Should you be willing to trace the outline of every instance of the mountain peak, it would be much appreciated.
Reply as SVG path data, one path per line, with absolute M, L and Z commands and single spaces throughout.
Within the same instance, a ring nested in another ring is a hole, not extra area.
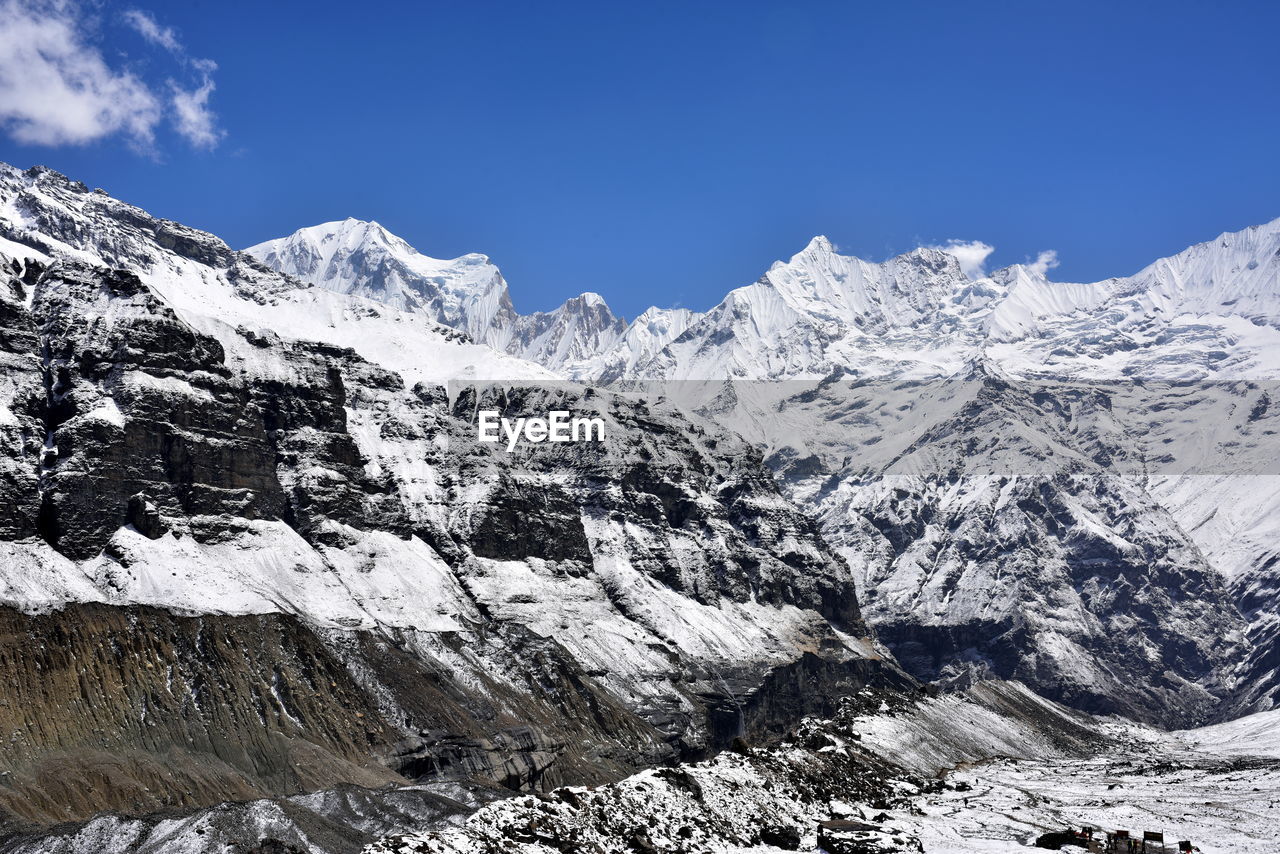
M 378 240 L 384 242 L 397 241 L 404 242 L 373 219 L 368 221 L 350 217 L 340 220 L 330 221 L 299 229 L 291 237 L 304 235 L 311 240 L 330 240 L 341 238 L 363 240 Z
M 423 312 L 436 321 L 465 331 L 477 340 L 483 340 L 483 329 L 511 306 L 506 284 L 497 268 L 484 255 L 472 254 L 449 260 L 428 257 L 375 221 L 350 217 L 299 229 L 287 237 L 267 241 L 244 250 L 268 266 L 323 288 L 341 293 L 355 293 L 400 309 Z
M 834 244 L 824 235 L 815 235 L 809 242 L 803 251 L 806 253 L 815 252 L 836 254 L 837 250 Z
M 588 306 L 607 305 L 605 300 L 599 293 L 588 291 L 580 294 L 571 300 Z

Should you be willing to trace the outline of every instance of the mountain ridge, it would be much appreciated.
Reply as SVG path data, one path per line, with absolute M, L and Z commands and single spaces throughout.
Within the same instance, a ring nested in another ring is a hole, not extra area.
M 1046 334 L 1054 322 L 1097 311 L 1126 317 L 1220 312 L 1259 325 L 1280 326 L 1280 300 L 1269 298 L 1265 287 L 1275 276 L 1275 251 L 1280 250 L 1279 220 L 1227 233 L 1147 265 L 1135 274 L 1088 283 L 1056 282 L 1030 265 L 1015 264 L 972 279 L 963 272 L 955 255 L 941 248 L 923 247 L 877 262 L 841 255 L 827 237 L 819 235 L 789 259 L 775 261 L 757 282 L 734 289 L 707 312 L 651 307 L 630 323 L 612 314 L 603 298 L 591 292 L 570 299 L 553 311 L 518 316 L 510 306 L 509 288 L 491 263 L 486 269 L 499 284 L 500 297 L 482 290 L 483 299 L 500 303 L 503 309 L 460 318 L 437 312 L 436 320 L 466 330 L 474 339 L 579 380 L 752 378 L 779 379 L 820 376 L 861 356 L 892 369 L 913 351 L 924 371 L 955 371 L 957 352 L 994 345 L 1015 345 Z M 323 287 L 345 292 L 351 285 L 342 275 L 316 270 L 281 253 L 284 245 L 305 245 L 310 232 L 336 225 L 329 222 L 247 249 L 269 265 Z M 399 284 L 393 275 L 362 285 L 368 295 L 396 305 Z M 468 282 L 458 273 L 449 286 L 465 293 Z M 426 258 L 397 237 L 399 251 Z M 886 345 L 883 353 L 867 352 L 877 342 Z M 464 255 L 442 266 L 485 255 Z M 1280 373 L 1280 365 L 1267 363 L 1268 373 Z

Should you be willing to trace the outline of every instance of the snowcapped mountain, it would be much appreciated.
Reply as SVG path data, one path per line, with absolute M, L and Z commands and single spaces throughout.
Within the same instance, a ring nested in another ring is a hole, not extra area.
M 781 493 L 754 447 L 667 404 L 552 380 L 550 370 L 485 346 L 425 315 L 412 289 L 398 291 L 408 309 L 323 288 L 275 271 L 208 234 L 155 217 L 45 169 L 0 168 L 0 599 L 4 636 L 17 639 L 0 662 L 11 695 L 0 715 L 15 744 L 0 761 L 0 831 L 32 830 L 113 810 L 133 816 L 257 799 L 266 813 L 308 811 L 290 796 L 318 792 L 354 819 L 385 829 L 459 810 L 424 790 L 347 798 L 345 788 L 470 783 L 519 791 L 617 779 L 640 767 L 721 748 L 737 736 L 767 737 L 868 684 L 910 684 L 867 634 L 848 567 Z M 507 448 L 477 439 L 478 411 L 492 409 L 515 419 L 563 408 L 602 420 L 604 440 Z M 221 828 L 253 826 L 261 811 L 215 808 L 207 817 Z M 559 317 L 604 324 L 599 301 L 584 297 Z M 529 340 L 558 353 L 550 326 Z M 372 227 L 364 235 L 397 247 Z
M 972 280 L 945 250 L 926 247 L 877 263 L 843 255 L 823 236 L 704 313 L 653 309 L 624 326 L 594 294 L 574 299 L 555 312 L 517 319 L 487 341 L 571 377 L 644 388 L 749 438 L 763 449 L 790 497 L 814 513 L 856 573 L 871 622 L 920 677 L 953 679 L 985 673 L 1023 679 L 1058 700 L 1168 722 L 1200 722 L 1241 683 L 1251 685 L 1249 708 L 1265 707 L 1280 688 L 1266 650 L 1280 616 L 1265 510 L 1280 500 L 1243 501 L 1260 483 L 1233 474 L 1260 474 L 1280 450 L 1265 438 L 1272 422 L 1263 386 L 1280 375 L 1280 220 L 1190 248 L 1128 277 L 1093 283 L 1054 283 L 1038 268 L 1018 264 Z M 1125 647 L 1110 639 L 1118 624 L 1144 626 L 1159 613 L 1143 643 Z M 327 287 L 350 288 L 349 279 L 296 264 L 288 270 Z M 1115 401 L 1110 423 L 1089 408 L 1100 396 Z M 1131 653 L 1138 648 L 1161 650 L 1156 667 Z M 1174 393 L 1170 383 L 1206 383 L 1197 394 Z M 1248 673 L 1230 673 L 1239 654 L 1254 662 Z M 1187 637 L 1199 646 L 1193 656 L 1173 651 Z M 1225 392 L 1207 384 L 1245 381 L 1246 387 Z M 1251 652 L 1240 653 L 1232 640 L 1247 633 Z M 1163 384 L 1134 395 L 1132 381 Z M 1218 441 L 1206 434 L 1230 428 L 1234 439 Z M 959 484 L 954 459 L 970 455 Z M 355 286 L 374 294 L 377 282 L 359 279 Z M 968 531 L 963 550 L 951 541 L 959 530 Z M 1054 461 L 1075 458 L 1069 473 Z
M 301 229 L 291 235 L 252 246 L 245 251 L 269 267 L 333 292 L 360 295 L 431 319 L 466 333 L 472 340 L 548 368 L 569 379 L 589 379 L 607 371 L 627 371 L 659 350 L 688 326 L 694 315 L 689 311 L 651 309 L 630 325 L 614 315 L 600 295 L 588 292 L 570 299 L 554 311 L 520 315 L 513 309 L 506 281 L 485 255 L 472 254 L 448 261 L 430 258 L 376 224 L 350 219 Z
M 826 237 L 817 237 L 791 259 L 775 263 L 756 283 L 734 290 L 707 313 L 652 308 L 629 324 L 616 317 L 597 294 L 582 294 L 555 310 L 522 317 L 513 311 L 506 282 L 484 255 L 469 255 L 447 262 L 426 257 L 376 224 L 350 220 L 307 228 L 247 250 L 269 266 L 335 292 L 359 294 L 465 331 L 472 339 L 579 380 L 817 379 L 837 370 L 890 374 L 909 370 L 927 376 L 950 376 L 981 354 L 1011 372 L 1096 377 L 1142 376 L 1147 379 L 1182 379 L 1226 375 L 1258 379 L 1280 375 L 1280 299 L 1275 293 L 1280 220 L 1217 238 L 1156 262 L 1133 276 L 1092 283 L 1056 283 L 1034 268 L 1019 264 L 971 281 L 954 256 L 941 249 L 923 248 L 877 263 L 839 254 Z
M 21 702 L 0 705 L 0 724 L 21 735 L 4 760 L 0 828 L 39 830 L 108 809 L 135 816 L 178 810 L 181 820 L 110 818 L 131 839 L 301 832 L 340 819 L 346 845 L 467 811 L 500 787 L 523 791 L 618 780 L 638 769 L 781 733 L 806 715 L 836 716 L 850 694 L 874 706 L 921 679 L 978 692 L 1034 721 L 1069 719 L 1023 690 L 988 687 L 1010 677 L 1071 706 L 1168 725 L 1190 725 L 1280 703 L 1280 579 L 1271 510 L 1279 505 L 1280 221 L 1216 238 L 1121 279 L 1061 284 L 1022 264 L 971 280 L 949 252 L 924 248 L 877 263 L 841 255 L 822 237 L 706 312 L 652 308 L 628 324 L 590 292 L 550 312 L 515 313 L 505 280 L 485 255 L 431 260 L 373 222 L 325 223 L 238 253 L 214 236 L 164 220 L 47 170 L 0 167 L 0 623 L 23 644 L 0 664 Z M 601 418 L 609 442 L 507 449 L 476 440 L 480 409 L 521 416 L 559 407 Z M 821 768 L 852 773 L 818 723 L 801 731 L 814 773 L 791 774 L 795 753 L 770 754 L 766 778 L 836 795 Z M 706 780 L 756 798 L 760 781 L 729 757 Z M 116 782 L 65 793 L 64 756 Z M 75 853 L 105 825 L 62 834 Z
M 633 373 L 646 379 L 815 379 L 840 369 L 858 370 L 861 374 L 913 371 L 921 375 L 950 375 L 980 354 L 1009 371 L 1107 377 L 1141 374 L 1145 379 L 1198 379 L 1228 369 L 1236 377 L 1269 378 L 1280 374 L 1280 301 L 1275 284 L 1279 269 L 1280 224 L 1279 220 L 1195 246 L 1128 277 L 1087 284 L 1050 282 L 1043 273 L 1019 264 L 974 281 L 965 276 L 954 257 L 939 249 L 920 249 L 877 264 L 841 255 L 821 236 L 786 262 L 778 262 L 756 283 L 733 291 L 651 359 L 640 363 Z
M 466 332 L 477 342 L 489 344 L 492 331 L 509 327 L 516 317 L 505 280 L 486 256 L 472 253 L 447 261 L 427 257 L 377 223 L 351 219 L 304 228 L 287 237 L 259 244 L 244 250 L 269 267 L 341 294 L 354 294 L 406 311 L 425 315 L 442 324 Z
M 908 668 L 924 679 L 952 679 L 986 673 L 1024 680 L 1046 695 L 1085 707 L 1167 722 L 1202 720 L 1216 704 L 1268 709 L 1280 692 L 1274 653 L 1280 601 L 1267 509 L 1279 501 L 1274 387 L 1280 365 L 1280 225 L 1278 221 L 1200 244 L 1128 277 L 1090 284 L 1054 283 L 1032 268 L 1017 265 L 971 282 L 944 253 L 924 249 L 877 264 L 839 256 L 824 239 L 769 270 L 756 284 L 738 289 L 632 374 L 652 393 L 663 393 L 761 445 L 790 498 L 816 513 L 825 535 L 854 567 L 869 620 Z M 1175 651 L 1186 641 L 1199 645 L 1194 654 Z M 1120 625 L 1132 644 L 1113 642 Z
M 366 358 L 402 373 L 408 380 L 440 383 L 455 379 L 548 379 L 557 376 L 533 363 L 497 353 L 420 314 L 356 295 L 341 295 L 271 271 L 249 256 L 232 250 L 217 237 L 159 218 L 40 167 L 25 172 L 0 164 L 0 251 L 13 258 L 64 259 L 135 271 L 151 289 L 189 323 L 217 339 L 228 350 L 252 361 L 261 351 L 246 344 L 241 329 L 352 348 Z
M 954 256 L 938 250 L 920 249 L 879 264 L 839 255 L 826 237 L 817 237 L 789 261 L 775 263 L 757 283 L 734 290 L 652 358 L 638 364 L 634 374 L 647 379 L 677 380 L 735 378 L 772 380 L 822 377 L 838 367 L 896 365 L 907 359 L 924 364 L 935 362 L 943 369 L 954 369 L 981 334 L 975 319 L 988 310 L 986 301 L 967 280 Z

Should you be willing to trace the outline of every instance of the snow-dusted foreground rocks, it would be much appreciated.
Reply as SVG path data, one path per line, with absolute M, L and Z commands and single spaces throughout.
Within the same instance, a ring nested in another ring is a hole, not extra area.
M 1014 683 L 988 683 L 963 694 L 923 697 L 861 695 L 831 721 L 809 720 L 779 746 L 726 753 L 710 761 L 645 772 L 621 782 L 592 789 L 566 788 L 538 797 L 520 797 L 487 805 L 460 824 L 427 834 L 386 839 L 365 849 L 365 854 L 471 854 L 575 852 L 683 852 L 775 854 L 787 850 L 856 854 L 921 851 L 951 854 L 1028 851 L 1042 834 L 1087 826 L 1102 830 L 1163 831 L 1167 840 L 1191 839 L 1204 852 L 1273 852 L 1280 820 L 1280 759 L 1250 752 L 1255 727 L 1270 728 L 1276 721 L 1261 716 L 1227 734 L 1217 728 L 1169 734 L 1126 723 L 1077 715 L 1045 702 Z

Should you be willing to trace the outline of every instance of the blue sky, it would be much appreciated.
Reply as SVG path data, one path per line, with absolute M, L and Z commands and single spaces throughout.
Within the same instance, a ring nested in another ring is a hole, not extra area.
M 845 252 L 879 259 L 924 243 L 979 239 L 995 246 L 992 267 L 1058 252 L 1057 279 L 1090 280 L 1127 273 L 1193 242 L 1280 216 L 1280 3 L 953 3 L 191 2 L 183 4 L 0 0 L 0 159 L 22 166 L 43 163 L 166 217 L 213 231 L 238 248 L 331 218 L 376 219 L 431 256 L 486 252 L 503 268 L 520 310 L 549 309 L 570 295 L 594 289 L 628 317 L 652 303 L 704 309 L 823 232 Z M 81 91 L 32 92 L 49 79 L 5 73 L 32 67 L 16 27 L 37 25 L 58 73 L 72 74 Z

